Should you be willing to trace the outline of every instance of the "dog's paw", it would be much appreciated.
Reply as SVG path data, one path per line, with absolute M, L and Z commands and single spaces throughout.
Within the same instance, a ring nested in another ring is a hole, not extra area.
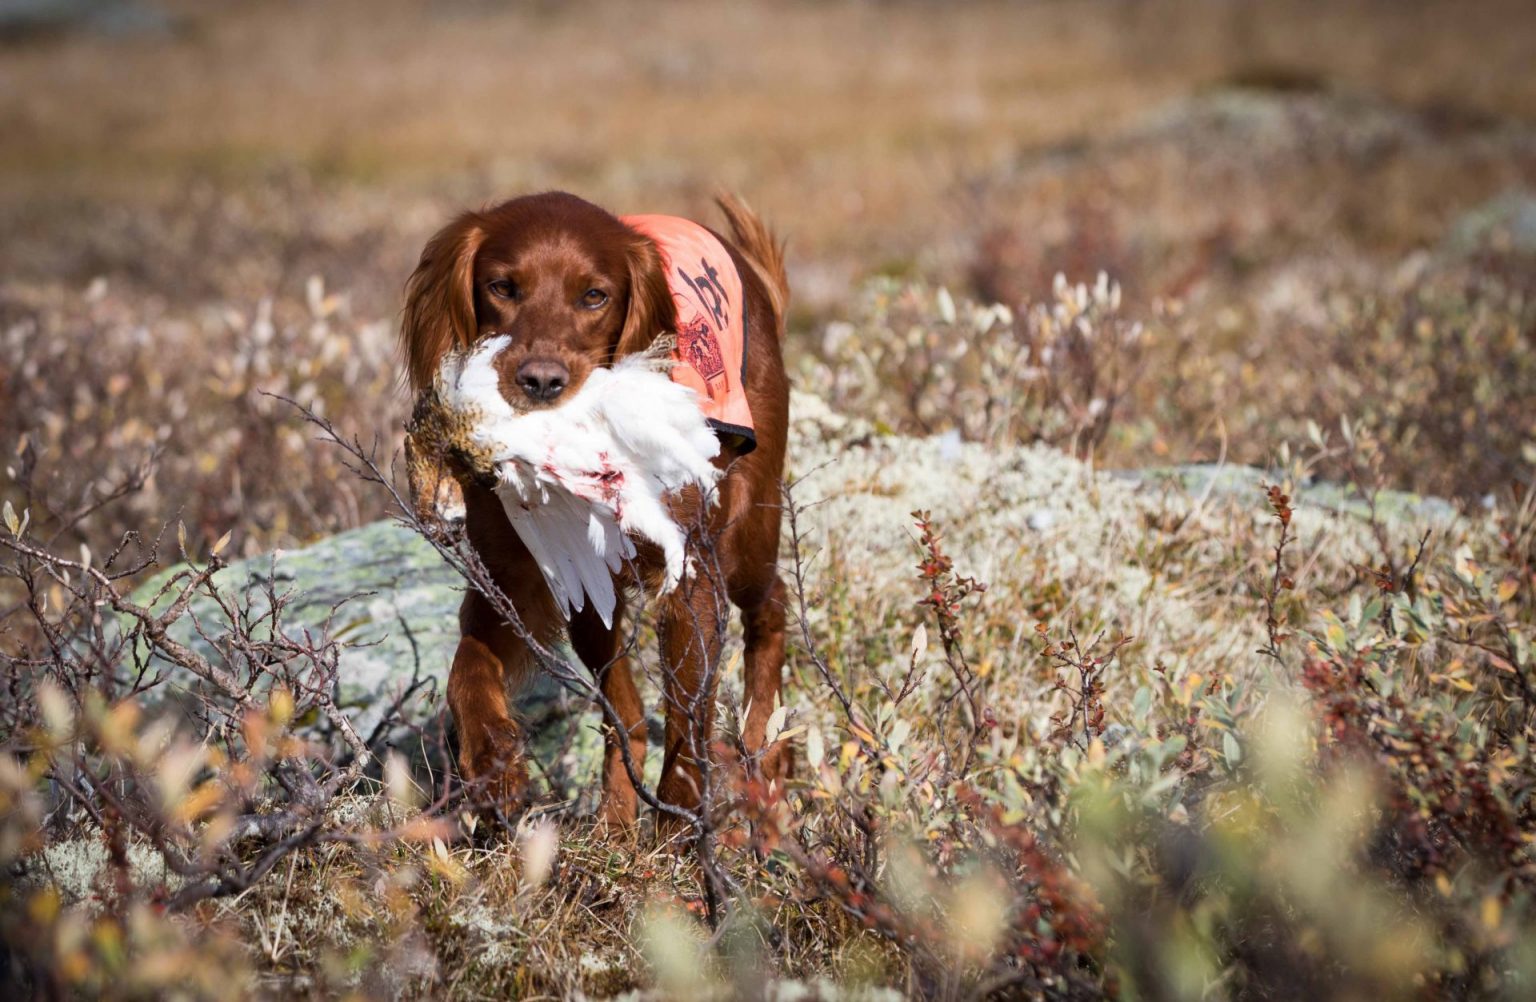
M 513 817 L 528 806 L 529 782 L 524 759 L 521 735 L 517 727 L 508 720 L 484 725 L 474 740 L 465 739 L 460 756 L 461 774 L 473 803 L 489 816 Z
M 627 786 L 623 789 L 605 789 L 602 804 L 598 812 L 596 828 L 600 835 L 612 842 L 622 844 L 635 842 L 639 828 L 639 805 L 638 798 L 633 788 Z

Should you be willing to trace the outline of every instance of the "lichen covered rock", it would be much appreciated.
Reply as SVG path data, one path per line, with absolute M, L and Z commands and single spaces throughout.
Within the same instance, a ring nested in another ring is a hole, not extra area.
M 814 630 L 825 632 L 829 617 L 918 621 L 912 511 L 930 510 L 958 570 L 991 585 L 980 609 L 1018 627 L 1013 646 L 987 655 L 1007 662 L 1026 656 L 1020 610 L 1037 604 L 1107 631 L 1136 637 L 1144 657 L 1176 666 L 1191 652 L 1230 651 L 1232 670 L 1254 662 L 1263 622 L 1211 614 L 1234 575 L 1234 561 L 1251 558 L 1231 550 L 1232 521 L 1258 526 L 1270 519 L 1258 488 L 1264 471 L 1243 467 L 1184 467 L 1138 473 L 1105 473 L 1054 449 L 1038 446 L 989 447 L 944 436 L 921 438 L 884 434 L 866 422 L 835 413 L 814 396 L 795 394 L 788 469 L 806 563 L 807 616 Z M 295 595 L 286 618 L 287 629 L 318 628 L 339 602 L 332 629 L 348 642 L 340 660 L 339 699 L 365 737 L 404 691 L 417 687 L 401 707 L 408 722 L 424 724 L 444 711 L 441 695 L 458 636 L 457 612 L 464 585 L 427 542 L 396 523 L 380 522 L 298 549 L 233 563 L 215 578 L 220 589 L 244 595 L 260 611 L 268 579 Z M 564 795 L 590 790 L 599 758 L 599 714 L 589 705 L 541 677 L 518 700 L 541 768 L 533 770 Z M 1302 490 L 1296 524 L 1304 537 L 1327 533 L 1332 558 L 1369 564 L 1374 556 L 1362 499 L 1326 483 Z M 1441 501 L 1388 492 L 1377 503 L 1382 519 L 1444 528 L 1457 522 L 1455 509 Z M 828 702 L 792 690 L 788 698 L 811 718 Z M 178 637 L 216 658 L 218 652 L 183 621 Z M 907 659 L 896 628 L 888 666 Z M 729 708 L 739 681 L 729 674 L 722 687 Z M 1024 678 L 997 688 L 1006 704 Z M 192 609 L 206 623 L 214 618 L 210 602 Z

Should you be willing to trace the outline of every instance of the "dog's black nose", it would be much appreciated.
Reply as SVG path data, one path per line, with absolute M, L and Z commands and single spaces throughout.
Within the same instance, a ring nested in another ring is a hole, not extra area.
M 556 360 L 540 359 L 533 359 L 525 362 L 518 368 L 516 382 L 530 398 L 536 401 L 547 402 L 555 399 L 564 391 L 569 381 L 569 370 L 564 364 Z

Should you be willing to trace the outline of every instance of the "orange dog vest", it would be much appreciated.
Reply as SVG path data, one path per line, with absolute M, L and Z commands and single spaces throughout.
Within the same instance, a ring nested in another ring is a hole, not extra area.
M 704 414 L 724 444 L 734 445 L 739 453 L 748 453 L 756 446 L 751 413 L 745 389 L 747 335 L 742 280 L 724 244 L 703 226 L 683 218 L 659 215 L 622 216 L 623 222 L 655 243 L 667 274 L 677 313 L 677 364 L 671 369 L 671 379 L 696 391 Z

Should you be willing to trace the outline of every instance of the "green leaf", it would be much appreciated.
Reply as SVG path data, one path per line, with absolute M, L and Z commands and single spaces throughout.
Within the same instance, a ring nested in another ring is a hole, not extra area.
M 1343 652 L 1347 649 L 1347 636 L 1342 626 L 1335 620 L 1327 623 L 1325 627 L 1325 637 L 1328 644 L 1334 651 Z
M 1414 628 L 1420 636 L 1427 638 L 1432 635 L 1432 629 L 1429 621 L 1428 604 L 1422 600 L 1408 605 L 1409 618 Z
M 1138 688 L 1133 697 L 1132 711 L 1136 720 L 1145 720 L 1150 712 L 1152 693 L 1149 687 L 1143 686 Z
M 1223 735 L 1223 753 L 1229 767 L 1235 769 L 1242 760 L 1242 751 L 1240 743 L 1230 730 Z
M 11 503 L 8 499 L 3 506 L 3 519 L 6 526 L 13 536 L 19 536 L 20 523 L 16 515 Z

